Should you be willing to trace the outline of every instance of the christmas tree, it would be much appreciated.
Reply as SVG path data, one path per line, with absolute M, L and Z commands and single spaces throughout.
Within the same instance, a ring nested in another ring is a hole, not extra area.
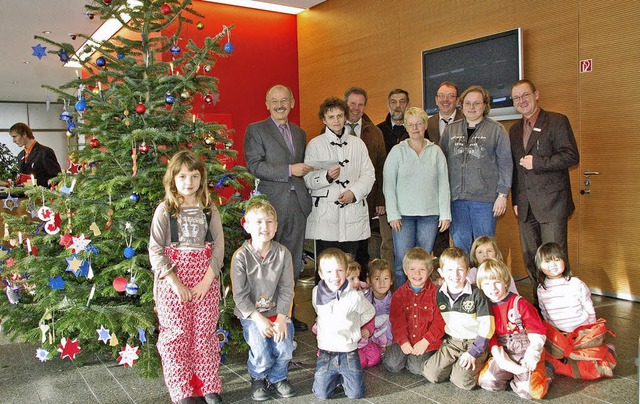
M 200 16 L 191 7 L 191 0 L 140 1 L 122 0 L 102 0 L 86 6 L 88 12 L 106 19 L 115 18 L 124 25 L 124 30 L 101 44 L 87 45 L 76 53 L 71 44 L 54 42 L 38 36 L 62 62 L 79 57 L 83 70 L 83 76 L 58 88 L 49 88 L 66 104 L 60 118 L 67 121 L 68 137 L 78 139 L 70 155 L 67 170 L 56 179 L 58 186 L 53 189 L 33 187 L 26 191 L 28 216 L 18 218 L 3 214 L 6 225 L 5 244 L 0 251 L 1 273 L 8 299 L 0 299 L 0 313 L 4 332 L 39 344 L 36 357 L 42 361 L 57 357 L 81 360 L 85 353 L 109 351 L 120 364 L 133 366 L 146 376 L 159 376 L 160 364 L 156 349 L 157 327 L 153 297 L 153 275 L 147 252 L 151 217 L 156 205 L 165 197 L 162 181 L 168 159 L 179 149 L 190 148 L 206 160 L 211 192 L 227 195 L 230 188 L 237 190 L 253 180 L 243 167 L 227 167 L 235 155 L 225 126 L 201 121 L 194 109 L 194 95 L 201 95 L 206 103 L 217 96 L 216 78 L 209 74 L 217 57 L 225 56 L 234 49 L 228 39 L 229 27 L 222 27 L 219 34 L 200 45 L 191 40 L 180 42 L 182 28 Z M 226 243 L 226 265 L 243 238 L 240 225 L 241 212 L 246 203 L 236 191 L 232 196 L 214 196 L 223 221 Z M 221 336 L 230 331 L 234 342 L 240 345 L 243 334 L 232 330 L 232 298 L 224 291 L 219 327 Z M 96 52 L 92 58 L 77 55 L 92 50 Z

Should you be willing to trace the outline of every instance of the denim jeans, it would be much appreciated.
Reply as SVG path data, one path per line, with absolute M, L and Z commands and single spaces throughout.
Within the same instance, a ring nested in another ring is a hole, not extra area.
M 294 328 L 291 321 L 287 319 L 288 338 L 278 343 L 274 342 L 273 338 L 266 338 L 262 336 L 254 321 L 249 319 L 241 319 L 241 323 L 243 328 L 243 336 L 250 348 L 249 357 L 247 362 L 249 375 L 255 379 L 266 379 L 273 384 L 288 378 L 288 365 L 292 357 L 294 349 L 293 341 L 294 333 Z
M 362 369 L 357 349 L 350 352 L 329 352 L 324 350 L 320 350 L 313 385 L 313 393 L 319 399 L 329 399 L 333 394 L 338 384 L 342 384 L 347 397 L 353 399 L 364 397 L 365 388 Z
M 452 221 L 450 230 L 454 246 L 461 248 L 469 255 L 472 244 L 475 238 L 482 236 L 495 236 L 496 218 L 493 214 L 493 202 L 481 202 L 461 200 L 452 201 L 451 207 Z
M 394 256 L 394 286 L 396 289 L 406 282 L 407 278 L 403 271 L 402 262 L 406 251 L 416 246 L 420 247 L 429 252 L 433 251 L 433 247 L 438 228 L 439 216 L 433 215 L 428 216 L 401 216 L 402 224 L 399 232 L 393 231 Z

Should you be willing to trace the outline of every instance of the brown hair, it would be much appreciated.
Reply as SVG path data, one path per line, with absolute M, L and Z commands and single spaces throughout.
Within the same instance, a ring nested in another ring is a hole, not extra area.
M 393 270 L 389 262 L 384 259 L 379 258 L 375 258 L 368 263 L 368 279 L 371 284 L 371 278 L 381 273 L 386 272 L 390 275 L 391 283 L 392 285 L 394 276 Z
M 496 257 L 494 258 L 500 261 L 504 262 L 503 256 L 498 247 L 495 238 L 490 236 L 481 236 L 476 238 L 473 243 L 471 247 L 470 255 L 470 259 L 472 266 L 477 268 L 480 264 L 476 257 L 476 252 L 479 247 L 486 244 L 491 244 L 495 251 Z
M 264 199 L 257 199 L 252 201 L 246 209 L 243 217 L 246 219 L 249 214 L 253 212 L 260 212 L 268 216 L 272 216 L 277 223 L 277 213 L 274 207 L 270 204 L 268 200 Z
M 527 79 L 521 79 L 523 80 L 519 80 L 512 85 L 511 90 L 517 86 L 524 84 L 527 84 L 530 88 L 532 92 L 536 92 L 537 90 L 533 82 Z
M 448 259 L 463 262 L 468 269 L 468 257 L 466 253 L 461 249 L 457 247 L 449 247 L 444 250 L 440 256 L 439 261 L 440 268 L 444 267 L 444 260 Z
M 20 122 L 19 122 L 10 127 L 9 132 L 9 133 L 13 133 L 21 136 L 25 136 L 29 139 L 34 139 L 34 137 L 33 133 L 31 129 L 27 124 Z
M 368 95 L 366 91 L 362 88 L 353 86 L 346 90 L 344 94 L 344 98 L 345 102 L 347 99 L 351 94 L 355 94 L 364 96 L 365 100 L 365 105 L 367 104 L 368 100 Z
M 189 150 L 183 150 L 174 154 L 168 164 L 163 180 L 165 191 L 165 200 L 168 206 L 168 210 L 177 213 L 185 199 L 178 193 L 175 183 L 175 177 L 180 171 L 183 165 L 190 171 L 197 171 L 201 174 L 200 182 L 200 186 L 195 195 L 196 199 L 202 208 L 207 208 L 212 205 L 207 181 L 207 172 L 203 160 L 193 152 Z
M 480 86 L 475 85 L 468 88 L 460 95 L 458 103 L 462 107 L 465 99 L 468 94 L 472 92 L 476 92 L 481 94 L 485 107 L 483 113 L 485 117 L 489 114 L 490 110 L 490 99 L 489 94 L 487 90 Z
M 345 115 L 348 110 L 348 106 L 345 101 L 340 99 L 336 97 L 330 97 L 325 99 L 321 105 L 319 109 L 318 116 L 320 120 L 324 120 L 326 113 L 331 110 L 336 108 L 342 110 Z
M 423 249 L 419 247 L 413 247 L 406 252 L 402 262 L 403 269 L 405 269 L 409 266 L 411 262 L 416 261 L 422 264 L 426 267 L 428 274 L 426 275 L 430 276 L 433 271 L 433 257 L 430 253 Z
M 391 90 L 388 95 L 388 99 L 392 97 L 391 96 L 398 94 L 403 94 L 406 96 L 407 102 L 408 104 L 410 100 L 409 97 L 409 93 L 405 90 L 398 88 L 397 89 Z

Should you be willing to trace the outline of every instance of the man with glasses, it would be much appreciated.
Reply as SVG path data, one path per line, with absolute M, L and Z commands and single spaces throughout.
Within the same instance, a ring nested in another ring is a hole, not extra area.
M 575 209 L 570 186 L 569 168 L 579 164 L 579 153 L 574 135 L 567 116 L 557 113 L 546 111 L 538 107 L 539 92 L 530 80 L 520 80 L 512 86 L 511 92 L 514 105 L 524 117 L 510 127 L 510 139 L 514 169 L 512 192 L 512 205 L 519 222 L 522 249 L 525 265 L 534 286 L 534 304 L 538 306 L 536 290 L 537 284 L 537 270 L 535 262 L 535 256 L 538 246 L 548 242 L 556 242 L 567 252 L 567 226 L 568 218 Z
M 439 109 L 438 113 L 433 115 L 428 119 L 427 136 L 434 144 L 439 144 L 441 136 L 447 126 L 453 122 L 463 118 L 463 113 L 457 109 L 458 97 L 458 89 L 456 84 L 452 82 L 442 82 L 435 97 L 435 102 Z M 450 231 L 448 229 L 437 233 L 433 253 L 435 257 L 439 257 L 444 250 L 450 246 Z
M 440 86 L 435 97 L 435 102 L 439 109 L 438 113 L 430 117 L 428 121 L 427 133 L 428 139 L 438 145 L 441 137 L 441 136 L 447 126 L 453 122 L 463 118 L 463 113 L 457 109 L 458 99 L 458 88 L 456 84 L 452 82 L 443 82 Z
M 247 127 L 244 140 L 244 152 L 248 171 L 260 180 L 257 189 L 260 193 L 264 194 L 275 209 L 278 217 L 278 228 L 274 239 L 289 249 L 293 259 L 294 278 L 296 282 L 303 269 L 303 245 L 305 237 L 307 215 L 311 213 L 311 198 L 305 184 L 303 176 L 312 171 L 312 167 L 303 163 L 306 149 L 306 133 L 299 127 L 288 121 L 288 116 L 295 103 L 292 92 L 289 88 L 283 85 L 276 85 L 268 90 L 265 105 L 271 116 L 265 120 L 251 124 Z M 303 331 L 308 329 L 307 325 L 291 316 L 296 331 Z

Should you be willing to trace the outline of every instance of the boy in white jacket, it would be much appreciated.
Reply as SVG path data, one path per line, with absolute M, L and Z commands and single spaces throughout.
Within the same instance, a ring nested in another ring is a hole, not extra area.
M 317 338 L 319 354 L 313 385 L 313 392 L 318 399 L 328 399 L 333 395 L 338 385 L 342 386 L 347 397 L 354 399 L 363 397 L 365 388 L 362 369 L 357 348 L 358 342 L 362 337 L 362 327 L 375 316 L 375 309 L 362 293 L 352 289 L 346 281 L 347 255 L 338 248 L 328 248 L 321 253 L 318 259 L 318 269 L 322 280 L 312 291 L 312 304 L 317 313 Z

